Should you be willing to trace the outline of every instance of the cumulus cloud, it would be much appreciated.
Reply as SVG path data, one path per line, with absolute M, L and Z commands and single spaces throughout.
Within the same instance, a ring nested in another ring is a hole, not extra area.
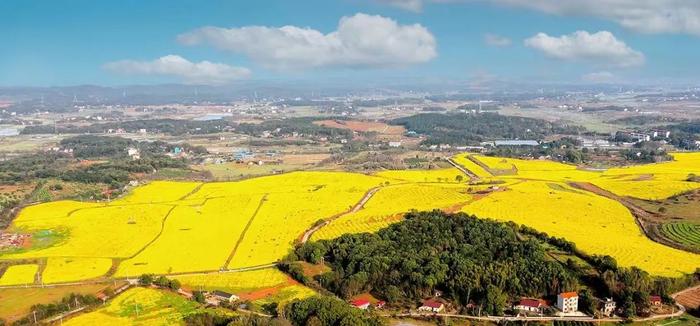
M 613 73 L 606 71 L 602 71 L 598 72 L 594 72 L 583 75 L 581 78 L 584 81 L 594 83 L 607 83 L 612 82 L 615 80 L 615 76 Z
M 484 40 L 487 45 L 499 47 L 503 47 L 511 45 L 512 42 L 511 39 L 506 37 L 494 34 L 493 34 L 488 33 L 484 35 Z
M 176 77 L 187 83 L 198 84 L 220 84 L 249 77 L 251 73 L 249 69 L 241 67 L 235 67 L 220 63 L 213 63 L 208 61 L 192 62 L 178 55 L 167 55 L 151 61 L 146 61 L 124 60 L 112 62 L 105 64 L 104 68 L 110 71 L 122 74 L 133 75 L 146 75 L 169 76 Z
M 444 0 L 376 0 L 409 10 L 416 11 L 410 8 L 421 8 L 427 3 L 447 2 L 482 3 L 489 3 L 503 6 L 524 8 L 557 15 L 568 16 L 587 16 L 600 18 L 611 21 L 631 30 L 644 33 L 680 33 L 691 34 L 700 36 L 700 1 L 694 0 L 585 0 L 579 1 L 569 0 Z
M 643 64 L 645 59 L 644 55 L 640 52 L 632 49 L 623 42 L 615 38 L 613 34 L 607 31 L 602 31 L 591 34 L 585 31 L 578 31 L 571 34 L 557 37 L 541 33 L 525 40 L 525 45 L 538 50 L 550 57 L 563 60 L 572 61 L 584 61 L 599 64 L 623 67 L 636 66 Z
M 361 68 L 403 66 L 427 62 L 437 56 L 435 37 L 424 27 L 419 24 L 401 25 L 394 20 L 380 16 L 359 13 L 353 16 L 341 18 L 336 31 L 326 34 L 314 29 L 291 26 L 276 27 L 252 26 L 236 28 L 204 27 L 179 35 L 177 40 L 182 44 L 191 46 L 204 44 L 235 53 L 241 53 L 267 67 L 281 69 L 296 69 L 340 66 Z

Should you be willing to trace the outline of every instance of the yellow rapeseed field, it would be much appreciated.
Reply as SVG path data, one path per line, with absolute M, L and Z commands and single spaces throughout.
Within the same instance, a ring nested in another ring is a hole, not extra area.
M 183 287 L 189 288 L 193 290 L 222 290 L 232 293 L 249 292 L 261 289 L 274 287 L 282 285 L 288 282 L 288 276 L 274 267 L 249 271 L 191 275 L 178 276 L 174 277 L 181 282 Z
M 72 258 L 52 257 L 47 259 L 47 264 L 40 277 L 45 284 L 54 283 L 71 282 L 95 278 L 105 275 L 109 270 L 112 265 L 112 260 L 107 258 Z
M 477 176 L 481 178 L 489 178 L 493 175 L 476 163 L 469 159 L 470 154 L 460 154 L 455 156 L 451 158 L 455 163 L 460 165 L 466 169 L 473 173 Z
M 673 153 L 674 161 L 652 164 L 638 165 L 620 168 L 614 168 L 599 172 L 582 170 L 573 165 L 554 162 L 546 160 L 525 160 L 508 158 L 490 157 L 479 155 L 471 156 L 493 169 L 505 169 L 512 166 L 517 174 L 502 175 L 498 178 L 509 179 L 544 180 L 560 182 L 588 182 L 621 196 L 627 196 L 651 200 L 664 199 L 693 189 L 700 188 L 700 183 L 685 181 L 690 173 L 700 174 L 700 153 Z
M 18 215 L 15 220 L 15 223 L 22 222 L 27 222 L 35 220 L 43 220 L 57 218 L 63 218 L 79 210 L 82 210 L 94 207 L 104 206 L 103 204 L 86 202 L 70 201 L 66 200 L 64 201 L 57 201 L 25 207 Z
M 9 254 L 0 258 L 70 257 L 127 257 L 134 254 L 157 236 L 161 229 L 162 221 L 173 206 L 154 204 L 132 204 L 132 205 L 96 207 L 78 210 L 68 216 L 43 219 L 22 218 L 14 221 L 10 230 L 14 232 L 35 232 L 45 230 L 56 230 L 67 234 L 65 238 L 55 245 L 42 249 L 25 251 Z M 50 209 L 52 202 L 40 206 L 47 206 L 46 209 Z
M 481 189 L 489 185 L 474 186 L 456 182 L 459 170 L 451 168 L 423 171 L 385 171 L 370 175 L 341 172 L 296 172 L 231 182 L 202 183 L 156 182 L 137 188 L 124 198 L 107 203 L 88 203 L 61 201 L 30 206 L 22 210 L 10 227 L 9 232 L 52 235 L 45 241 L 38 236 L 34 247 L 0 253 L 0 260 L 48 259 L 41 279 L 46 283 L 69 282 L 99 277 L 107 273 L 113 259 L 120 260 L 115 277 L 134 276 L 144 273 L 170 274 L 268 265 L 285 256 L 304 232 L 320 219 L 339 218 L 314 234 L 314 239 L 333 238 L 343 233 L 374 231 L 400 219 L 401 214 L 411 209 L 457 208 L 472 200 L 465 188 Z M 683 180 L 691 173 L 700 174 L 700 154 L 674 154 L 675 162 L 611 169 L 601 172 L 585 171 L 571 165 L 547 161 L 494 158 L 476 155 L 472 157 L 495 169 L 510 169 L 513 173 L 494 176 L 461 153 L 454 160 L 486 180 L 503 180 L 498 191 L 466 206 L 464 210 L 485 217 L 512 220 L 573 241 L 584 251 L 595 254 L 609 254 L 626 266 L 635 265 L 655 274 L 674 275 L 700 267 L 699 256 L 678 251 L 652 242 L 645 238 L 626 209 L 614 201 L 567 186 L 569 182 L 589 182 L 620 195 L 651 199 L 663 198 L 700 185 Z M 27 267 L 12 266 L 0 283 L 33 282 L 37 266 Z M 363 208 L 353 213 L 347 213 L 372 189 L 378 190 Z M 24 280 L 19 276 L 24 267 Z
M 312 240 L 325 239 L 331 239 L 346 233 L 372 232 L 387 226 L 392 223 L 400 220 L 400 215 L 412 209 L 421 210 L 443 209 L 468 202 L 472 197 L 466 193 L 467 186 L 454 184 L 437 185 L 431 184 L 407 184 L 384 187 L 377 191 L 361 210 L 340 217 L 313 234 Z
M 162 235 L 134 258 L 122 261 L 115 276 L 133 276 L 145 273 L 155 273 L 160 274 L 199 271 L 216 270 L 226 265 L 226 261 L 244 229 L 262 199 L 260 194 L 250 196 L 239 195 L 223 198 L 214 198 L 206 201 L 205 205 L 185 206 L 177 206 L 167 218 Z
M 244 189 L 228 189 L 233 192 L 246 190 L 266 193 L 266 198 L 251 222 L 241 243 L 237 248 L 229 267 L 236 268 L 269 264 L 285 256 L 295 241 L 316 221 L 342 213 L 352 208 L 370 189 L 381 185 L 385 180 L 380 178 L 358 174 L 335 172 L 296 172 L 273 177 L 267 177 L 247 180 L 234 185 Z M 203 187 L 203 191 L 209 191 Z
M 399 181 L 419 183 L 433 183 L 437 182 L 442 183 L 453 183 L 457 182 L 457 177 L 462 176 L 465 180 L 468 179 L 462 172 L 455 168 L 444 168 L 446 169 L 424 170 L 387 170 L 378 172 L 374 175 L 395 181 Z
M 155 203 L 170 202 L 178 200 L 186 196 L 202 184 L 201 183 L 189 182 L 175 182 L 155 181 L 146 185 L 136 188 L 128 195 L 120 199 L 114 201 L 110 204 L 119 205 L 127 203 Z
M 678 276 L 683 273 L 690 273 L 700 266 L 700 255 L 688 253 L 653 242 L 644 235 L 636 224 L 632 215 L 622 204 L 606 198 L 571 188 L 564 184 L 552 184 L 551 182 L 527 181 L 512 186 L 506 191 L 494 193 L 465 207 L 463 211 L 485 218 L 491 218 L 523 224 L 557 237 L 563 237 L 576 243 L 577 247 L 590 254 L 606 254 L 615 258 L 621 266 L 637 266 L 655 275 Z
M 34 264 L 22 264 L 20 265 L 12 265 L 7 268 L 0 278 L 0 286 L 34 284 L 35 276 L 38 270 L 38 265 Z

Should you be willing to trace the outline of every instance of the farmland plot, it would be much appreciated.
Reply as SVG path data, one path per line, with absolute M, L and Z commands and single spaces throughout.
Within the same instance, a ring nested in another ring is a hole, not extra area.
M 162 234 L 151 244 L 136 256 L 121 263 L 115 276 L 131 276 L 146 273 L 166 274 L 193 271 L 217 270 L 225 265 L 227 258 L 233 249 L 245 226 L 252 217 L 259 203 L 263 197 L 259 195 L 238 195 L 230 197 L 209 199 L 204 205 L 186 206 L 177 206 L 166 220 Z
M 35 276 L 38 270 L 38 265 L 34 264 L 22 264 L 20 265 L 12 265 L 7 268 L 0 278 L 0 286 L 11 285 L 17 285 L 34 284 Z
M 700 255 L 692 254 L 656 243 L 647 238 L 635 223 L 634 218 L 628 210 L 620 203 L 591 193 L 580 192 L 563 184 L 559 185 L 562 190 L 555 190 L 549 182 L 527 181 L 511 186 L 510 190 L 492 194 L 465 207 L 463 211 L 481 217 L 509 221 L 529 226 L 553 236 L 565 238 L 575 243 L 579 249 L 590 254 L 610 255 L 616 259 L 621 266 L 637 266 L 655 275 L 672 276 L 693 272 L 700 264 Z
M 394 222 L 399 221 L 404 213 L 412 209 L 421 210 L 443 209 L 468 202 L 472 197 L 466 193 L 466 185 L 432 185 L 407 184 L 384 187 L 377 191 L 361 210 L 340 217 L 313 234 L 312 240 L 325 239 L 331 239 L 347 233 L 374 232 Z
M 74 258 L 52 257 L 47 259 L 47 264 L 42 274 L 42 281 L 47 284 L 52 283 L 70 282 L 95 278 L 105 275 L 112 265 L 112 260 L 107 258 Z

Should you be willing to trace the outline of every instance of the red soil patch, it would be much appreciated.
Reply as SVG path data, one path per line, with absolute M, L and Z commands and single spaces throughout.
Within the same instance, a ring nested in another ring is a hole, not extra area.
M 306 262 L 302 262 L 302 266 L 304 274 L 307 276 L 311 277 L 319 275 L 331 270 L 330 267 L 327 266 L 323 264 L 311 264 Z
M 359 132 L 376 132 L 381 134 L 394 135 L 402 135 L 406 130 L 401 126 L 393 126 L 385 123 L 368 121 L 348 120 L 323 120 L 313 122 L 314 124 L 329 127 L 331 128 L 348 129 Z
M 81 167 L 87 167 L 93 165 L 102 163 L 106 163 L 108 161 L 96 160 L 81 160 L 76 164 L 75 164 L 76 166 Z
M 257 290 L 251 292 L 243 293 L 239 293 L 238 295 L 241 299 L 246 300 L 253 301 L 261 299 L 277 294 L 281 290 L 289 286 L 298 285 L 299 283 L 291 278 L 288 277 L 286 282 L 273 287 Z

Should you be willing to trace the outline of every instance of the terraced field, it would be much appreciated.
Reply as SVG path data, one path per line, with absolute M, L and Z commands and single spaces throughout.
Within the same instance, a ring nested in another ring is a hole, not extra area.
M 663 235 L 670 239 L 687 246 L 692 248 L 696 248 L 700 249 L 700 225 L 689 223 L 679 222 L 671 223 L 663 224 L 661 228 Z

